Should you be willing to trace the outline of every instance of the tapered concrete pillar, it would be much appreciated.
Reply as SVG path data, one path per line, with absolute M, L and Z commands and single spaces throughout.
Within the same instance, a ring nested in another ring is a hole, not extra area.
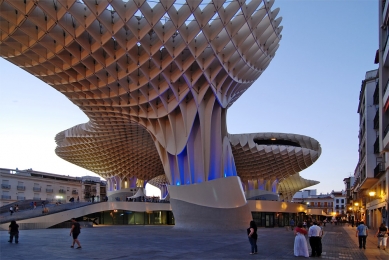
M 175 220 L 175 228 L 193 229 L 200 230 L 232 230 L 237 229 L 241 230 L 247 228 L 252 218 L 251 212 L 244 195 L 241 182 L 239 177 L 233 176 L 234 177 L 222 178 L 198 184 L 179 186 L 169 185 L 170 200 Z

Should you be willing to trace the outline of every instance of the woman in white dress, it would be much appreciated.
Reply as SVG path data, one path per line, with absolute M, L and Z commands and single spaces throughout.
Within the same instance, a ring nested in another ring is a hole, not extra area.
M 302 223 L 298 223 L 297 228 L 295 228 L 294 232 L 295 236 L 294 249 L 294 255 L 296 256 L 300 256 L 309 257 L 308 247 L 306 238 L 305 237 L 306 233 L 307 235 L 307 230 L 304 229 Z

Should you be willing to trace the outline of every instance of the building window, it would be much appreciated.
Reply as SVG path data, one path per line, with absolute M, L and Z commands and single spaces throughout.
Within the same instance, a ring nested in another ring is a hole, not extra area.
M 336 203 L 339 203 L 339 199 L 336 199 Z
M 344 199 L 341 199 L 341 203 L 344 203 Z

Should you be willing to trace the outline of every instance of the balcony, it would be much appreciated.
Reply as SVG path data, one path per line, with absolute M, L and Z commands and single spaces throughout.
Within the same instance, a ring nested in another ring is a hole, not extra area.
M 385 151 L 389 151 L 389 135 L 386 134 L 389 132 L 389 124 L 387 124 L 383 131 L 383 147 Z
M 25 189 L 25 186 L 17 186 L 17 190 L 22 191 L 26 190 Z
M 384 173 L 385 175 L 385 168 L 383 163 L 378 163 L 376 167 L 374 169 L 374 178 L 378 178 L 382 176 Z
M 39 187 L 33 187 L 33 191 L 36 192 L 40 192 L 41 190 L 41 188 Z
M 383 21 L 386 21 L 386 18 L 388 14 L 387 15 L 388 11 L 388 3 L 389 1 L 385 0 L 383 0 L 382 3 L 382 13 Z
M 25 197 L 23 196 L 17 196 L 17 200 L 25 200 Z
M 389 50 L 388 45 L 389 34 L 385 36 L 385 33 L 382 33 L 382 38 L 383 44 L 381 49 L 383 53 L 383 64 L 384 62 L 385 66 L 388 66 L 389 62 L 388 55 Z
M 78 195 L 78 191 L 74 190 L 73 189 L 72 194 Z
M 374 144 L 374 153 L 377 154 L 380 152 L 379 149 L 379 137 L 378 135 Z
M 7 184 L 1 184 L 1 188 L 4 189 L 10 189 L 11 187 L 11 185 Z
M 4 199 L 11 199 L 11 196 L 7 195 L 2 195 L 1 198 Z
M 66 191 L 62 189 L 61 190 L 60 188 L 59 193 L 64 194 L 66 194 Z
M 46 189 L 46 192 L 49 193 L 53 193 L 53 189 Z
M 379 82 L 377 82 L 376 85 L 375 91 L 373 95 L 373 104 L 375 105 L 379 105 Z
M 378 109 L 375 115 L 373 123 L 374 121 L 374 129 L 377 130 L 379 129 L 379 111 Z

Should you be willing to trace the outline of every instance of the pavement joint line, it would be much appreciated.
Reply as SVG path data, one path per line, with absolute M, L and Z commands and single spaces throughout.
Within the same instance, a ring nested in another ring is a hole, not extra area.
M 163 259 L 251 259 L 255 258 L 266 259 L 296 259 L 293 252 L 294 236 L 293 232 L 288 232 L 281 228 L 258 228 L 258 253 L 255 257 L 249 255 L 250 247 L 245 231 L 202 232 L 194 230 L 182 230 L 169 226 L 110 226 L 106 225 L 92 228 L 84 228 L 79 238 L 82 246 L 82 250 L 76 250 L 69 247 L 72 240 L 69 236 L 69 229 L 54 229 L 20 230 L 20 244 L 14 244 L 6 243 L 9 237 L 6 231 L 0 231 L 0 260 L 23 259 L 30 260 L 36 258 L 42 260 L 87 259 L 105 260 L 110 259 L 114 260 L 121 259 L 150 259 L 154 258 Z M 357 248 L 354 228 L 332 225 L 324 228 L 325 235 L 322 240 L 323 246 L 322 259 L 383 259 L 387 260 L 389 255 L 386 251 L 377 249 L 374 238 L 370 238 L 367 250 Z

